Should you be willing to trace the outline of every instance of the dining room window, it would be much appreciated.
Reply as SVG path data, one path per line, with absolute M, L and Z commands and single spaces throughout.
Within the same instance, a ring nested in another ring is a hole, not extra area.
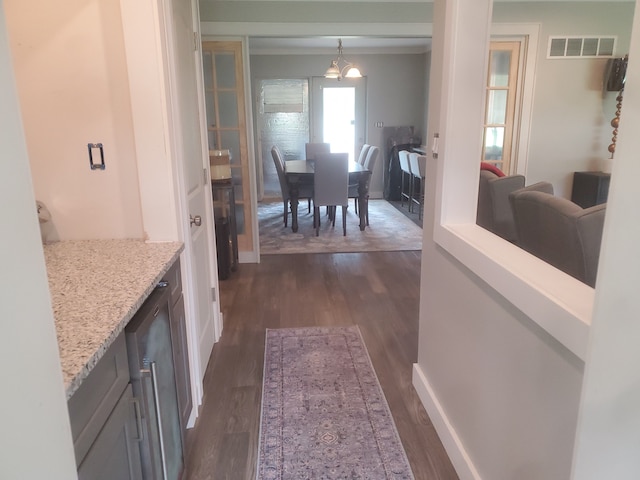
M 273 145 L 278 145 L 286 160 L 299 159 L 304 158 L 305 144 L 309 137 L 309 84 L 308 79 L 264 79 L 259 82 L 259 94 L 258 119 L 261 162 L 262 190 L 260 197 L 264 199 L 277 198 L 281 195 L 280 185 L 270 151 Z

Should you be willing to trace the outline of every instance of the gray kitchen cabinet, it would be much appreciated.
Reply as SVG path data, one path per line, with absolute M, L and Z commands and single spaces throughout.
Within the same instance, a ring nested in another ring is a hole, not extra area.
M 184 302 L 182 291 L 182 286 L 179 259 L 169 270 L 163 279 L 168 282 L 170 290 L 170 298 L 171 310 L 170 314 L 172 345 L 174 362 L 174 367 L 183 441 L 183 445 L 185 445 L 184 440 L 187 424 L 192 408 L 192 401 L 190 371 Z
M 116 408 L 129 384 L 130 377 L 126 345 L 124 335 L 120 334 L 93 368 L 91 372 L 68 401 L 68 407 L 76 460 L 76 466 L 80 466 L 97 439 Z M 97 455 L 94 451 L 93 455 L 94 459 Z
M 165 348 L 169 365 L 175 373 L 168 376 L 171 386 L 158 383 L 160 393 L 175 389 L 175 441 L 179 458 L 174 462 L 167 462 L 167 465 L 177 465 L 176 469 L 181 470 L 186 425 L 192 409 L 191 384 L 180 263 L 178 259 L 162 278 L 167 282 L 167 287 L 154 290 L 125 328 L 125 332 L 119 335 L 107 349 L 82 383 L 68 401 L 69 414 L 79 479 L 84 480 L 105 479 L 137 479 L 156 480 L 145 473 L 145 458 L 142 447 L 150 430 L 147 424 L 151 422 L 145 395 L 135 390 L 135 382 L 150 383 L 149 379 L 138 379 L 131 374 L 131 351 L 127 334 L 137 318 L 151 315 L 155 318 L 157 311 L 147 312 L 162 303 L 157 298 L 164 289 L 166 336 L 171 348 Z M 179 478 L 179 473 L 170 472 L 169 478 Z M 163 400 L 160 405 L 166 410 L 170 404 Z M 170 424 L 166 416 L 162 415 L 165 426 Z M 171 450 L 167 449 L 163 454 L 168 457 Z
M 78 468 L 78 480 L 143 480 L 138 442 L 139 434 L 132 388 L 129 383 L 94 442 Z

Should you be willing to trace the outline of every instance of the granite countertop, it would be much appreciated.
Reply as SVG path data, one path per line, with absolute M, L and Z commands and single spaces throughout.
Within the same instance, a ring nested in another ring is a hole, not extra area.
M 71 397 L 114 340 L 121 332 L 182 251 L 184 245 L 178 242 L 146 243 L 141 240 L 87 240 L 83 241 L 64 241 L 44 246 L 48 277 L 67 399 Z

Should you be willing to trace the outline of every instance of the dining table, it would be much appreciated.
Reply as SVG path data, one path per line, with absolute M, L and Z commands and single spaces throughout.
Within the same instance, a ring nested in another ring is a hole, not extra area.
M 285 176 L 289 189 L 291 210 L 292 214 L 292 232 L 298 232 L 298 223 L 297 214 L 298 210 L 299 190 L 300 185 L 313 185 L 314 177 L 314 160 L 290 160 L 285 162 Z M 364 232 L 366 225 L 366 217 L 368 206 L 368 196 L 369 180 L 372 172 L 357 162 L 349 160 L 349 185 L 358 185 L 358 195 L 357 200 L 358 204 L 359 224 L 360 230 Z

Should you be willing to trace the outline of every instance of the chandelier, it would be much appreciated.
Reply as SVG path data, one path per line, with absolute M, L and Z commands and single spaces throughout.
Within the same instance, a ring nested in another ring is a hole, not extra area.
M 344 58 L 343 53 L 342 40 L 338 39 L 338 55 L 336 59 L 332 61 L 330 66 L 327 70 L 324 75 L 325 78 L 336 79 L 340 80 L 343 78 L 361 78 L 362 75 L 357 67 L 353 64 L 349 62 Z M 340 62 L 342 62 L 342 67 Z

